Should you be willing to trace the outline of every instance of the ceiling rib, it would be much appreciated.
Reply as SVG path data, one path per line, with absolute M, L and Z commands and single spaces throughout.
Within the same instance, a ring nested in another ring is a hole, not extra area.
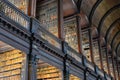
M 100 36 L 103 23 L 104 23 L 104 21 L 108 15 L 109 15 L 115 10 L 119 8 L 120 8 L 120 4 L 118 4 L 116 5 L 110 9 L 104 14 L 99 23 L 98 28 L 99 36 Z
M 116 32 L 116 33 L 113 38 L 111 42 L 111 46 L 113 46 L 114 41 L 116 37 L 120 34 L 120 31 Z
M 107 29 L 105 37 L 106 43 L 108 40 L 108 36 L 112 29 L 116 27 L 113 26 L 120 21 L 120 18 L 116 19 L 110 26 L 108 29 Z
M 81 8 L 82 0 L 78 0 L 76 6 L 77 4 L 77 8 L 79 14 L 81 10 Z
M 90 27 L 92 24 L 92 18 L 94 14 L 95 11 L 99 5 L 103 0 L 97 0 L 95 4 L 93 6 L 89 15 L 89 17 Z
M 116 47 L 115 49 L 117 50 L 115 50 L 118 54 L 118 50 L 120 46 L 120 42 L 119 42 Z

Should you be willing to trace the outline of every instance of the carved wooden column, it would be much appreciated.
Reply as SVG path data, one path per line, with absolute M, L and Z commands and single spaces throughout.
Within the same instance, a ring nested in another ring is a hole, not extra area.
M 91 28 L 88 30 L 89 34 L 89 38 L 90 50 L 91 60 L 94 64 L 95 62 L 94 63 L 94 58 L 93 53 L 94 55 L 93 50 L 93 46 L 92 33 L 92 29 Z
M 37 0 L 29 0 L 28 7 L 28 15 L 32 17 L 36 17 L 36 4 Z
M 78 48 L 80 53 L 83 53 L 82 48 L 82 33 L 80 23 L 80 15 L 78 13 L 76 16 L 77 26 L 77 28 L 78 32 L 77 30 L 78 38 Z
M 64 40 L 64 32 L 63 19 L 63 0 L 58 0 L 58 37 L 63 40 Z

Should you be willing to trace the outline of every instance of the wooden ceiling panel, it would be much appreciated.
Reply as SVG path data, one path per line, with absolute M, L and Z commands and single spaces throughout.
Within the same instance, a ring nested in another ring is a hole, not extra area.
M 109 43 L 111 43 L 112 40 L 116 33 L 117 32 L 119 31 L 118 26 L 119 28 L 119 24 L 116 24 L 112 30 L 110 32 L 108 36 Z
M 114 6 L 120 3 L 120 1 L 116 0 L 112 1 L 114 0 L 103 0 L 97 8 L 94 14 L 95 14 L 93 17 L 92 21 L 94 25 L 95 24 L 98 28 L 98 25 L 101 19 L 106 12 Z
M 116 42 L 114 44 L 113 49 L 115 50 L 118 44 L 120 45 L 119 42 L 120 44 L 120 39 L 116 40 Z M 120 56 L 120 53 L 118 53 L 119 54 Z M 119 34 L 119 36 L 120 36 L 120 35 Z
M 120 32 L 119 30 L 115 32 L 113 33 L 115 33 L 113 37 L 112 35 L 110 39 L 109 40 L 109 41 L 112 47 L 113 46 L 115 45 L 112 45 L 117 36 L 119 36 Z M 118 40 L 119 40 L 119 39 L 118 38 Z
M 120 32 L 118 32 L 117 35 L 114 36 L 116 36 L 113 41 L 112 43 L 111 41 L 111 46 L 114 46 L 115 49 L 117 45 L 120 41 L 119 37 L 120 39 Z
M 119 9 L 120 11 L 120 7 L 118 10 L 116 10 L 109 15 L 105 20 L 103 24 L 104 24 L 101 29 L 102 32 L 105 37 L 107 31 L 110 26 L 116 19 L 120 17 L 120 15 L 116 14 L 117 13 L 119 13 L 120 14 L 120 13 Z M 104 30 L 104 28 L 105 28 L 105 29 Z

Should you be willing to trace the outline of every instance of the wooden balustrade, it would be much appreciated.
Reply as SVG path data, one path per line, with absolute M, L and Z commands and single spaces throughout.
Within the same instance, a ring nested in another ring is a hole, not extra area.
M 22 26 L 26 28 L 26 29 L 30 29 L 30 24 L 29 26 L 30 22 L 30 18 L 26 15 L 20 10 L 13 5 L 13 4 L 6 0 L 0 0 L 0 12 L 1 16 L 4 15 L 15 22 L 16 23 L 17 23 Z

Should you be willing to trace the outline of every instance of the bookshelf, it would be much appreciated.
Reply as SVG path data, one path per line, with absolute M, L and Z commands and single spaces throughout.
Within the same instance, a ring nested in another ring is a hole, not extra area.
M 76 18 L 72 18 L 72 19 L 65 20 L 64 23 L 64 31 L 65 35 L 63 36 L 65 36 L 65 40 L 68 44 L 70 46 L 75 50 L 78 52 L 78 42 L 77 29 L 77 25 Z
M 90 49 L 89 38 L 89 32 L 87 31 L 83 32 L 82 33 L 82 39 L 83 51 L 83 55 L 87 57 L 86 58 L 90 61 L 91 61 Z
M 100 68 L 100 59 L 99 52 L 98 41 L 94 41 L 93 44 L 93 49 L 94 61 L 96 65 Z
M 75 76 L 71 74 L 70 76 L 70 80 L 82 80 L 76 76 Z
M 37 70 L 37 80 L 62 80 L 62 78 L 60 70 L 55 67 L 48 64 L 41 63 L 43 64 L 38 63 Z
M 42 0 L 38 2 L 37 1 L 36 15 L 36 17 L 40 22 L 42 26 L 53 34 L 58 37 L 58 1 L 56 0 Z
M 101 50 L 102 54 L 102 58 L 103 66 L 104 71 L 108 73 L 107 61 L 106 56 L 107 58 L 106 53 L 106 52 L 105 48 L 102 48 Z
M 15 5 L 15 6 L 21 10 L 25 13 L 27 14 L 28 4 L 28 0 L 7 0 L 10 2 Z
M 14 49 L 15 50 L 11 50 L 6 52 L 0 53 L 0 80 L 22 80 L 21 76 L 22 77 L 23 62 L 25 60 L 25 56 L 24 53 L 18 50 Z
M 108 57 L 108 60 L 110 71 L 111 76 L 114 77 L 114 74 L 112 61 L 112 56 L 110 54 Z

